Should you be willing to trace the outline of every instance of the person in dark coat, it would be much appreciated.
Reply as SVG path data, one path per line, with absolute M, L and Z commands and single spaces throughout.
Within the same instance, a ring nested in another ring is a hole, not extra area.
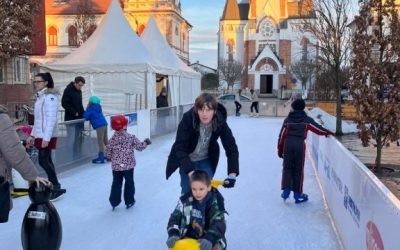
M 169 106 L 168 103 L 168 99 L 167 90 L 164 86 L 161 90 L 160 94 L 157 96 L 156 103 L 156 107 L 159 108 L 167 107 Z
M 219 159 L 220 150 L 217 140 L 220 138 L 226 153 L 228 169 L 228 176 L 225 180 L 225 187 L 233 187 L 239 172 L 239 152 L 232 132 L 227 123 L 227 112 L 224 106 L 217 102 L 216 98 L 209 94 L 204 93 L 195 99 L 194 107 L 185 113 L 178 127 L 176 138 L 169 155 L 166 170 L 166 176 L 167 180 L 179 167 L 181 182 L 182 194 L 189 192 L 189 175 L 195 170 L 202 170 L 207 172 L 211 178 L 214 176 Z
M 281 186 L 282 192 L 281 196 L 285 201 L 289 196 L 292 190 L 294 193 L 294 198 L 296 203 L 304 202 L 308 200 L 308 195 L 303 193 L 304 165 L 305 152 L 306 148 L 305 140 L 307 136 L 307 132 L 310 131 L 318 135 L 333 135 L 333 133 L 320 125 L 307 115 L 304 110 L 305 106 L 304 100 L 300 99 L 296 99 L 291 103 L 292 110 L 284 121 L 279 135 L 278 144 L 278 156 L 283 159 L 283 166 Z
M 74 81 L 67 85 L 64 91 L 61 102 L 62 106 L 65 110 L 64 120 L 69 121 L 83 118 L 84 108 L 82 102 L 82 92 L 81 90 L 85 83 L 85 79 L 81 76 L 77 76 Z M 73 146 L 73 151 L 76 153 L 80 151 L 82 142 L 81 133 L 82 132 L 84 123 L 80 122 L 66 125 L 67 133 L 67 138 L 69 138 L 68 144 Z

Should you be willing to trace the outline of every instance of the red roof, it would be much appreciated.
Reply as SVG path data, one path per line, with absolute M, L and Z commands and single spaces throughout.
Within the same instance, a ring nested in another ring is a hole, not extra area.
M 64 14 L 62 15 L 76 14 L 77 10 L 77 7 L 80 1 L 78 0 L 45 0 L 46 7 L 45 5 L 46 14 Z M 102 14 L 106 13 L 106 12 L 111 1 L 112 0 L 88 0 L 92 3 L 93 14 Z

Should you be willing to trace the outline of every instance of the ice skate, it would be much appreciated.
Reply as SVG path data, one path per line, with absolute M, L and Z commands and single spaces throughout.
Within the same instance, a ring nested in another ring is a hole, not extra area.
M 296 204 L 308 201 L 308 195 L 304 193 L 300 194 L 301 193 L 294 193 L 294 197 L 295 201 Z
M 103 152 L 99 152 L 98 157 L 98 158 L 92 160 L 92 163 L 95 164 L 101 164 L 105 162 L 104 152 L 103 154 Z
M 133 201 L 133 202 L 126 205 L 126 209 L 128 209 L 132 207 L 133 205 L 134 207 L 135 201 Z
M 58 200 L 59 199 L 66 193 L 66 189 L 57 188 L 57 189 L 52 190 L 50 197 L 50 199 L 49 200 L 53 202 Z
M 285 188 L 282 193 L 281 196 L 281 198 L 283 198 L 284 203 L 286 200 L 290 195 L 290 189 L 289 188 Z

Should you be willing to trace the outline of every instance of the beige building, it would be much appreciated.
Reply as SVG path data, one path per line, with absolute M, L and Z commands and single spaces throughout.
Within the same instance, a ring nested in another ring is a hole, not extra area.
M 316 50 L 311 48 L 310 42 L 315 40 L 310 34 L 305 34 L 299 30 L 299 26 L 304 19 L 315 20 L 315 15 L 312 3 L 312 0 L 243 0 L 239 3 L 235 0 L 226 0 L 224 11 L 220 20 L 219 31 L 219 40 L 218 44 L 219 52 L 219 61 L 223 60 L 232 59 L 239 61 L 244 65 L 244 72 L 241 84 L 242 88 L 253 88 L 262 95 L 267 96 L 277 96 L 280 89 L 285 88 L 289 89 L 292 83 L 296 81 L 290 73 L 290 68 L 291 64 L 305 57 L 312 60 L 316 57 Z M 312 86 L 311 81 L 307 87 Z
M 119 0 L 123 9 L 125 16 L 138 35 L 144 30 L 150 16 L 153 15 L 161 32 L 165 37 L 171 47 L 184 62 L 189 63 L 189 33 L 192 27 L 190 23 L 181 16 L 181 5 L 179 0 Z M 77 32 L 77 27 L 75 27 L 74 22 L 78 12 L 79 0 L 45 0 L 46 22 L 46 31 L 47 51 L 46 56 L 36 57 L 31 58 L 31 62 L 51 62 L 64 57 L 76 49 L 79 44 Z M 91 32 L 93 32 L 101 21 L 107 10 L 111 0 L 87 0 L 91 6 L 91 11 L 95 16 L 95 23 L 97 24 L 92 25 Z

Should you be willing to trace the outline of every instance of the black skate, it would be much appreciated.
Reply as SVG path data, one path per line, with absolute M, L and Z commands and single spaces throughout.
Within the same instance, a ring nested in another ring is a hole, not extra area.
M 50 201 L 54 202 L 55 201 L 59 199 L 66 193 L 66 189 L 64 189 L 58 188 L 60 189 L 56 189 L 52 190 L 50 197 Z
M 135 201 L 133 201 L 133 202 L 126 205 L 126 209 L 128 209 L 132 207 L 133 205 L 134 207 Z

